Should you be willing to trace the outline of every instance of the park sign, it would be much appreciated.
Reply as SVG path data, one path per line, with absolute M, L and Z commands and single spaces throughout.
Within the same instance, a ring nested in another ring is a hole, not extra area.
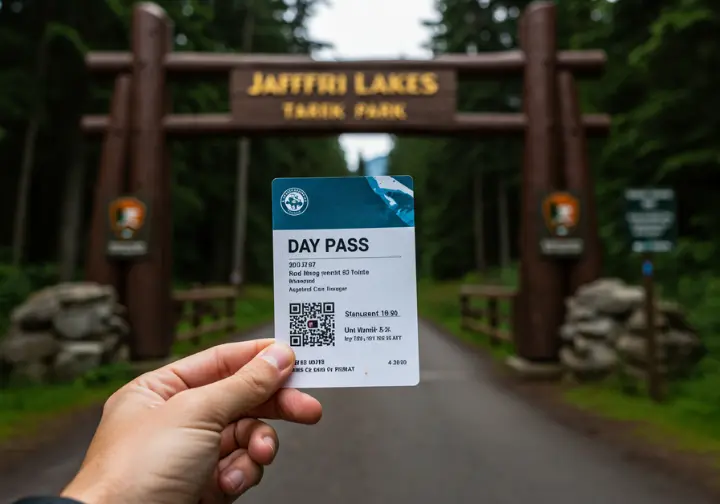
M 108 233 L 106 251 L 108 256 L 118 259 L 127 259 L 143 257 L 147 255 L 149 246 L 149 208 L 144 199 L 133 195 L 124 195 L 113 199 L 107 204 L 108 214 Z
M 633 252 L 658 253 L 671 251 L 677 239 L 676 201 L 674 190 L 666 188 L 632 188 L 625 191 L 626 208 L 625 217 L 627 227 Z
M 579 195 L 572 191 L 549 191 L 541 194 L 539 199 L 540 203 L 539 211 L 540 215 L 540 251 L 542 255 L 558 257 L 578 257 L 583 253 L 585 243 L 584 236 L 584 212 Z
M 389 129 L 425 125 L 452 124 L 456 110 L 456 83 L 455 72 L 446 70 L 430 71 L 419 68 L 414 71 L 388 71 L 384 69 L 360 68 L 343 69 L 343 63 L 339 62 L 329 71 L 319 71 L 310 66 L 305 69 L 294 65 L 292 71 L 265 71 L 260 67 L 253 69 L 237 69 L 233 71 L 231 87 L 233 121 L 247 127 L 271 127 L 307 129 L 335 124 L 339 127 L 351 125 L 381 125 Z

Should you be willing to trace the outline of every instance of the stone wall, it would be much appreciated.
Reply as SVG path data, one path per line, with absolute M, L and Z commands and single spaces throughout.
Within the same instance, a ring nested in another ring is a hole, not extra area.
M 38 382 L 71 380 L 103 364 L 127 359 L 127 338 L 130 330 L 124 318 L 125 308 L 117 303 L 117 295 L 112 287 L 84 282 L 59 284 L 34 293 L 21 305 L 14 309 L 11 315 L 11 327 L 8 334 L 0 340 L 0 370 L 5 380 L 9 378 L 25 381 Z
M 644 290 L 638 286 L 628 285 L 618 279 L 601 279 L 579 288 L 575 295 L 566 300 L 567 316 L 560 333 L 563 344 L 560 354 L 562 365 L 570 375 L 578 379 L 599 379 L 615 373 L 645 380 L 648 359 L 646 331 L 646 317 L 644 309 Z M 657 355 L 661 373 L 670 378 L 676 378 L 688 374 L 705 353 L 705 347 L 695 331 L 688 322 L 682 310 L 677 304 L 657 299 L 655 323 L 658 349 Z

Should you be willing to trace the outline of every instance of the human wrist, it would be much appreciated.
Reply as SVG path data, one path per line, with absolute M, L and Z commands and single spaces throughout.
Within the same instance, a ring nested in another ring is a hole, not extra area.
M 85 485 L 76 478 L 61 492 L 60 497 L 83 504 L 120 504 L 117 498 L 118 495 L 105 490 L 103 486 L 97 483 L 90 485 Z

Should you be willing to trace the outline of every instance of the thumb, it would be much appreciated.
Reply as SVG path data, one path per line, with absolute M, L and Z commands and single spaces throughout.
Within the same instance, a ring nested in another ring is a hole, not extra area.
M 224 379 L 194 390 L 203 396 L 200 400 L 202 411 L 196 412 L 210 420 L 217 421 L 223 427 L 234 421 L 249 411 L 270 399 L 282 386 L 292 372 L 295 359 L 295 355 L 291 347 L 284 343 L 273 343 L 258 354 L 238 371 L 234 374 Z

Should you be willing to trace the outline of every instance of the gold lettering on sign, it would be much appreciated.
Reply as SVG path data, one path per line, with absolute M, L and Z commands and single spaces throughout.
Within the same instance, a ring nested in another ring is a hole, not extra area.
M 376 73 L 370 76 L 358 71 L 354 76 L 354 87 L 356 94 L 360 96 L 381 95 L 389 95 L 404 96 L 421 95 L 428 96 L 436 94 L 439 89 L 438 77 L 436 73 L 419 73 L 415 72 L 407 73 Z
M 297 96 L 302 95 L 309 96 L 314 95 L 341 96 L 347 94 L 347 78 L 346 74 L 322 73 L 292 73 L 266 74 L 262 72 L 255 72 L 252 77 L 252 82 L 246 91 L 249 96 Z
M 400 121 L 407 120 L 406 103 L 380 102 L 360 102 L 354 105 L 353 118 L 363 120 L 371 120 Z
M 341 120 L 345 119 L 345 107 L 343 103 L 329 102 L 310 102 L 308 103 L 282 102 L 283 117 L 287 120 Z

